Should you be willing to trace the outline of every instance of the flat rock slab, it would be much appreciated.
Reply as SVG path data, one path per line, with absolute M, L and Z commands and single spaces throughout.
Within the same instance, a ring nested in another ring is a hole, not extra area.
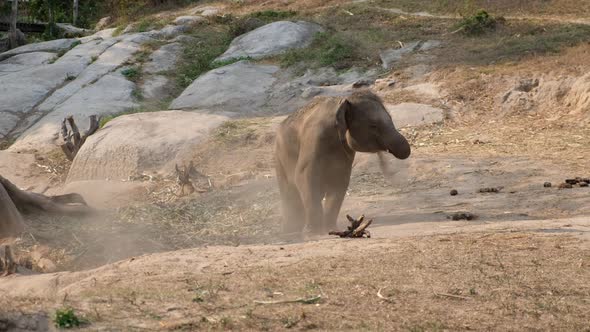
M 67 182 L 86 180 L 127 180 L 129 176 L 138 174 L 158 172 L 169 173 L 173 171 L 176 161 L 191 157 L 195 146 L 204 141 L 208 136 L 210 131 L 229 119 L 224 116 L 191 112 L 175 111 L 161 111 L 163 112 L 140 113 L 121 116 L 112 120 L 103 128 L 89 138 L 76 157 L 71 167 L 68 177 Z
M 175 68 L 176 64 L 183 49 L 182 44 L 178 43 L 172 43 L 163 46 L 151 54 L 148 62 L 144 64 L 143 69 L 146 73 L 154 74 L 162 72 L 169 71 Z
M 208 22 L 206 18 L 202 16 L 179 16 L 181 17 L 177 17 L 174 21 L 174 24 L 179 25 L 184 25 L 191 26 L 206 22 Z
M 135 85 L 117 72 L 106 75 L 99 79 L 97 82 L 82 89 L 50 113 L 43 117 L 33 126 L 24 132 L 14 144 L 8 149 L 11 151 L 25 151 L 33 149 L 42 152 L 46 152 L 57 148 L 57 142 L 58 134 L 63 118 L 72 114 L 80 128 L 87 128 L 89 121 L 89 116 L 95 114 L 100 116 L 121 113 L 138 106 L 132 96 Z
M 208 109 L 216 111 L 236 112 L 242 114 L 255 112 L 265 104 L 270 90 L 276 79 L 273 75 L 280 70 L 278 66 L 255 64 L 245 61 L 240 61 L 233 64 L 209 71 L 198 78 L 177 98 L 170 105 L 170 109 Z
M 27 53 L 16 55 L 5 60 L 0 62 L 0 76 L 4 73 L 14 72 L 26 69 L 32 67 L 47 64 L 57 57 L 56 53 L 46 52 L 35 52 L 31 53 Z
M 27 53 L 38 52 L 57 52 L 70 49 L 78 40 L 74 38 L 68 39 L 60 39 L 44 42 L 25 45 L 0 54 L 0 61 L 11 57 L 15 55 Z
M 380 52 L 380 56 L 382 63 L 383 68 L 388 69 L 392 68 L 394 64 L 398 62 L 405 56 L 415 52 L 425 52 L 441 46 L 443 42 L 436 40 L 430 40 L 426 41 L 417 41 L 408 43 L 400 48 L 394 48 L 385 50 Z
M 142 86 L 142 94 L 144 98 L 151 99 L 161 99 L 169 96 L 169 80 L 167 77 L 160 75 L 156 75 L 154 76 L 149 76 L 144 78 L 144 82 Z
M 424 125 L 443 122 L 444 118 L 444 111 L 441 109 L 433 107 L 429 105 L 412 103 L 403 103 L 395 105 L 386 104 L 385 106 L 391 116 L 396 127 L 399 128 Z
M 247 33 L 234 39 L 226 52 L 216 59 L 216 61 L 224 61 L 237 58 L 251 58 L 255 59 L 282 53 L 290 49 L 307 47 L 312 41 L 317 33 L 323 31 L 322 27 L 316 24 L 302 21 L 297 22 L 285 21 L 280 21 L 268 24 Z

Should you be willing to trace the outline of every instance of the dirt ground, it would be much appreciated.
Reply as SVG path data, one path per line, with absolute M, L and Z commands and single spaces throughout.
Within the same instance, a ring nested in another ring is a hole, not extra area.
M 279 234 L 280 210 L 272 163 L 275 117 L 240 120 L 224 125 L 196 152 L 193 160 L 202 176 L 197 183 L 205 192 L 181 199 L 173 198 L 173 179 L 141 180 L 122 183 L 93 183 L 81 189 L 104 213 L 91 219 L 53 218 L 31 218 L 16 250 L 24 257 L 44 256 L 54 264 L 0 279 L 0 330 L 51 331 L 56 309 L 71 307 L 87 321 L 82 329 L 112 331 L 177 330 L 183 331 L 214 330 L 275 331 L 280 330 L 383 331 L 587 331 L 590 305 L 590 188 L 558 189 L 566 178 L 589 177 L 590 135 L 589 94 L 578 93 L 572 79 L 583 79 L 590 68 L 590 47 L 587 43 L 553 54 L 528 57 L 519 61 L 459 64 L 443 60 L 460 52 L 449 47 L 436 51 L 431 58 L 412 59 L 381 79 L 397 81 L 394 87 L 375 88 L 387 103 L 420 102 L 443 108 L 447 119 L 441 124 L 401 129 L 412 143 L 412 157 L 406 161 L 387 159 L 392 174 L 382 175 L 376 156 L 359 154 L 356 159 L 350 186 L 341 214 L 341 227 L 345 227 L 345 214 L 373 218 L 372 238 L 352 240 L 321 236 L 285 240 Z M 14 177 L 39 191 L 61 181 L 63 161 L 24 155 L 15 160 L 0 159 L 0 173 L 14 162 L 35 165 L 35 170 L 22 170 Z M 514 103 L 504 97 L 526 78 L 553 82 L 565 92 L 554 95 L 534 90 L 522 94 Z M 235 11 L 274 8 L 275 1 L 249 1 L 246 5 L 230 7 Z M 379 2 L 384 6 L 436 11 L 435 7 L 415 8 L 403 1 Z M 545 2 L 546 8 L 563 3 L 563 16 L 572 17 L 571 1 Z M 450 221 L 449 216 L 462 211 L 477 215 L 475 220 Z M 416 85 L 434 87 L 435 95 L 407 91 Z M 314 1 L 297 1 L 289 6 L 316 10 Z M 120 188 L 124 193 L 114 197 L 96 188 Z M 481 193 L 480 188 L 499 188 L 498 193 Z M 499 8 L 508 11 L 508 2 L 502 1 Z M 535 15 L 547 14 L 542 7 Z

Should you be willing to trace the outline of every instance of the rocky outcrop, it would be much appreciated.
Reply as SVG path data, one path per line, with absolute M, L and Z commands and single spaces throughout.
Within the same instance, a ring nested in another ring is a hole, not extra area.
M 5 60 L 0 62 L 0 76 L 10 73 L 16 72 L 30 68 L 42 65 L 47 64 L 54 60 L 58 56 L 54 53 L 48 52 L 35 52 L 33 53 L 25 53 L 13 56 Z
M 380 52 L 380 56 L 382 63 L 383 68 L 387 69 L 391 69 L 395 63 L 399 62 L 403 57 L 412 53 L 419 52 L 426 52 L 441 46 L 443 42 L 436 40 L 429 40 L 427 41 L 417 41 L 408 43 L 404 45 L 402 44 L 400 48 L 394 48 L 385 50 Z
M 57 52 L 64 51 L 69 49 L 79 42 L 77 39 L 71 38 L 73 39 L 60 39 L 44 42 L 25 45 L 0 54 L 0 61 L 4 60 L 16 55 L 20 54 L 38 52 Z
M 170 105 L 170 109 L 207 109 L 230 112 L 249 113 L 255 112 L 265 103 L 271 88 L 276 79 L 273 75 L 279 71 L 279 66 L 255 64 L 245 61 L 240 62 L 210 71 L 198 78 L 177 98 Z
M 255 59 L 282 53 L 290 49 L 307 47 L 312 41 L 316 33 L 323 31 L 322 27 L 316 24 L 302 21 L 296 22 L 284 21 L 280 21 L 265 25 L 259 28 L 249 32 L 233 40 L 226 52 L 216 59 L 216 61 L 225 61 L 238 58 L 251 58 Z
M 149 61 L 145 63 L 143 67 L 143 71 L 150 74 L 154 74 L 167 71 L 174 69 L 181 53 L 184 47 L 179 43 L 171 43 L 161 47 L 150 55 Z
M 433 107 L 429 105 L 413 103 L 400 103 L 402 104 L 393 105 L 387 104 L 385 105 L 387 110 L 390 114 L 396 127 L 399 128 L 432 124 L 442 122 L 444 119 L 444 111 L 441 109 Z
M 106 126 L 88 139 L 75 158 L 69 173 L 67 182 L 86 180 L 127 180 L 130 176 L 146 173 L 168 173 L 173 172 L 175 164 L 184 162 L 186 158 L 191 158 L 195 146 L 206 139 L 210 130 L 217 127 L 228 119 L 225 116 L 178 111 L 162 111 L 164 112 L 140 113 L 118 117 L 109 122 Z
M 191 26 L 207 22 L 206 18 L 202 16 L 179 16 L 181 17 L 177 17 L 174 21 L 174 24 L 179 25 Z

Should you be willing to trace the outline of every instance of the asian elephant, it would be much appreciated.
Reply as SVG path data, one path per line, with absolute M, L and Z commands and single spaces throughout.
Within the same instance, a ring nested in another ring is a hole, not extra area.
M 280 125 L 277 131 L 275 150 L 275 167 L 280 191 L 284 221 L 283 230 L 287 233 L 301 233 L 306 226 L 310 232 L 317 233 L 332 229 L 336 226 L 338 215 L 349 184 L 355 152 L 368 152 L 375 153 L 386 151 L 401 159 L 410 157 L 411 149 L 409 143 L 396 129 L 392 120 L 379 97 L 367 90 L 360 90 L 347 97 L 316 97 L 306 106 L 287 117 Z

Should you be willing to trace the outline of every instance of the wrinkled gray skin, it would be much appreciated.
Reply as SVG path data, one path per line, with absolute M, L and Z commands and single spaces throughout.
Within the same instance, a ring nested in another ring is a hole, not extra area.
M 306 107 L 290 115 L 278 128 L 275 150 L 276 173 L 280 190 L 284 223 L 284 232 L 289 233 L 301 233 L 306 226 L 310 232 L 319 233 L 335 229 L 339 212 L 349 183 L 355 152 L 366 152 L 375 153 L 387 151 L 399 159 L 409 158 L 411 151 L 409 143 L 396 129 L 389 114 L 385 109 L 380 99 L 369 91 L 360 91 L 348 97 L 317 97 Z

